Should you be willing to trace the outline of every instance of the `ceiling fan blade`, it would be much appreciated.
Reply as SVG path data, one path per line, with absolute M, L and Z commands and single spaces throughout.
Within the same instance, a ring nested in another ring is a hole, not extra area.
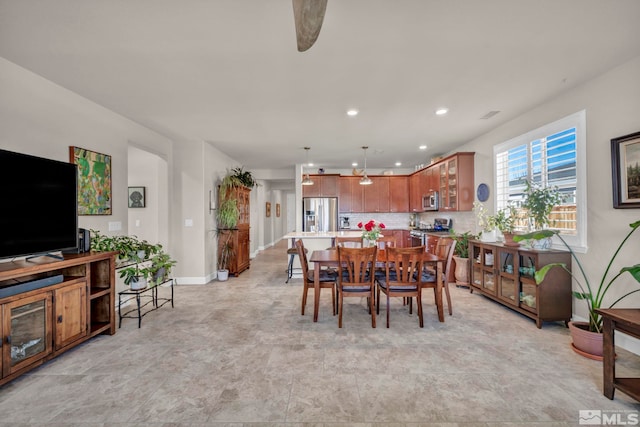
M 297 43 L 298 51 L 303 52 L 307 50 L 314 44 L 318 37 L 323 21 L 326 9 L 327 0 L 292 0 L 293 4 Z

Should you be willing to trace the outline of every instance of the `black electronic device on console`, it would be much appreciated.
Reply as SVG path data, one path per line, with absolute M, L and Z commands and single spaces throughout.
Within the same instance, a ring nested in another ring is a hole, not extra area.
M 78 230 L 79 237 L 78 235 L 78 252 L 83 253 L 90 252 L 91 245 L 91 241 L 90 232 L 88 229 L 80 228 Z

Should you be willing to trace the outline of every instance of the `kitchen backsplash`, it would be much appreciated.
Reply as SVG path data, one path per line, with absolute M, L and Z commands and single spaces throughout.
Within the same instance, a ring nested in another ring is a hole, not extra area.
M 393 229 L 408 229 L 410 221 L 411 213 L 353 213 L 349 214 L 340 215 L 340 218 L 348 217 L 351 229 L 358 229 L 357 224 L 360 222 L 365 223 L 372 219 L 378 222 L 384 223 L 386 228 Z M 476 218 L 473 212 L 424 212 L 416 215 L 416 225 L 421 222 L 429 224 L 433 223 L 434 218 L 444 218 L 453 220 L 453 227 L 455 231 L 460 232 L 469 231 L 476 232 Z

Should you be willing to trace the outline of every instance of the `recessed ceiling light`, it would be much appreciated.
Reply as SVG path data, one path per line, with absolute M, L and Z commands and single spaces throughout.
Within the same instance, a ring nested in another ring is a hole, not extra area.
M 350 109 L 347 111 L 347 115 L 350 116 L 357 116 L 359 112 L 357 109 Z
M 419 148 L 421 150 L 425 150 L 427 149 L 427 145 L 420 145 Z
M 312 167 L 310 166 L 314 166 L 314 163 L 313 162 L 309 162 L 307 166 Z
M 435 111 L 435 114 L 440 116 L 444 115 L 448 113 L 448 108 L 442 107 L 444 108 L 440 108 Z
M 358 163 L 357 162 L 353 162 L 352 165 L 354 167 L 358 166 Z
M 403 164 L 401 162 L 397 162 L 396 161 L 395 166 L 400 166 Z

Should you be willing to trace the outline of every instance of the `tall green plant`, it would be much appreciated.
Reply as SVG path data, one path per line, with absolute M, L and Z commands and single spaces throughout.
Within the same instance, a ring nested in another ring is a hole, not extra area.
M 454 254 L 461 258 L 469 258 L 469 241 L 478 237 L 468 231 L 463 233 L 459 234 L 455 232 L 452 228 L 449 233 L 451 238 L 455 241 L 455 245 Z
M 521 204 L 521 207 L 526 209 L 529 217 L 532 219 L 534 230 L 541 230 L 546 226 L 550 225 L 549 216 L 555 206 L 559 205 L 564 200 L 561 195 L 557 186 L 550 186 L 544 187 L 540 185 L 534 184 L 527 180 L 524 195 L 525 198 Z
M 542 282 L 550 269 L 557 267 L 561 267 L 571 275 L 576 282 L 580 290 L 572 292 L 573 296 L 579 300 L 585 301 L 587 305 L 589 313 L 589 330 L 593 332 L 602 332 L 602 318 L 594 311 L 600 308 L 607 293 L 615 281 L 626 272 L 629 272 L 636 282 L 640 283 L 640 263 L 633 266 L 624 267 L 609 280 L 609 273 L 613 263 L 623 246 L 640 225 L 640 220 L 630 224 L 631 229 L 621 242 L 608 262 L 607 266 L 597 286 L 591 284 L 586 274 L 582 265 L 571 248 L 557 230 L 544 230 L 536 231 L 526 234 L 514 236 L 514 241 L 533 239 L 539 239 L 549 237 L 556 235 L 568 250 L 579 269 L 582 280 L 575 274 L 567 268 L 566 264 L 562 263 L 552 263 L 546 265 L 536 272 L 534 278 L 538 284 Z M 623 295 L 614 301 L 609 307 L 612 307 L 628 296 L 640 291 L 640 289 L 635 289 Z

